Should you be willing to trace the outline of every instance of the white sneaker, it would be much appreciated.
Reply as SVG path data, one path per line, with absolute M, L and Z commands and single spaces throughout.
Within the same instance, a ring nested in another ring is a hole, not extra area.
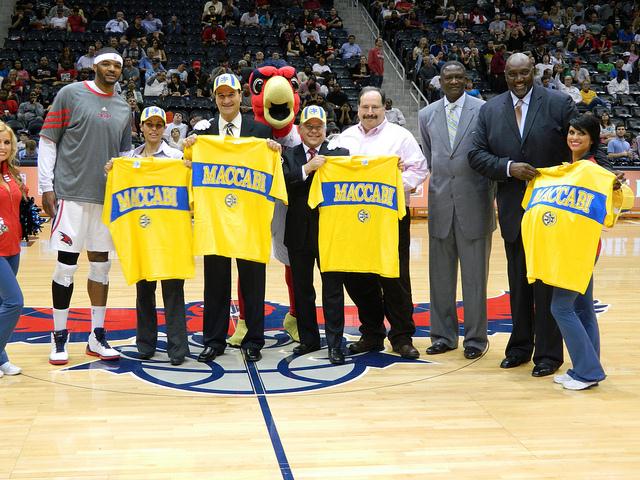
M 554 379 L 554 383 L 559 384 L 564 384 L 564 383 L 569 381 L 573 378 L 566 373 L 564 374 L 554 376 L 553 381 Z
M 21 368 L 7 361 L 4 364 L 0 365 L 0 372 L 1 372 L 5 375 L 11 376 L 20 374 L 21 372 Z
M 64 365 L 68 363 L 68 354 L 67 350 L 68 338 L 68 329 L 51 332 L 51 350 L 49 358 L 49 363 L 53 365 Z
M 4 377 L 4 374 L 0 369 L 0 379 L 3 375 Z
M 570 390 L 582 390 L 587 389 L 593 386 L 598 385 L 598 382 L 584 382 L 572 379 L 563 383 L 563 388 Z
M 102 360 L 117 360 L 121 357 L 118 351 L 110 347 L 106 339 L 106 331 L 102 328 L 95 328 L 89 337 L 86 352 L 89 355 L 98 357 Z

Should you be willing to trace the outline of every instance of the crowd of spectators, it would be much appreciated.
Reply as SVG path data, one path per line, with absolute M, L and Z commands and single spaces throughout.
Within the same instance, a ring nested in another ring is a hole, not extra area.
M 430 102 L 441 97 L 439 70 L 446 61 L 456 60 L 465 65 L 469 78 L 467 93 L 487 99 L 506 90 L 504 75 L 506 57 L 515 52 L 523 52 L 530 56 L 537 84 L 570 94 L 580 111 L 591 111 L 600 117 L 606 113 L 615 123 L 625 125 L 637 159 L 640 128 L 639 48 L 640 38 L 640 5 L 635 1 L 595 0 L 564 1 L 500 0 L 458 1 L 454 2 L 407 0 L 386 1 L 363 0 L 382 33 L 404 65 L 409 78 L 415 81 Z
M 466 93 L 486 99 L 505 90 L 504 71 L 506 59 L 513 52 L 526 52 L 531 58 L 537 84 L 568 93 L 580 110 L 591 111 L 600 117 L 606 113 L 615 124 L 623 123 L 635 150 L 639 150 L 635 138 L 640 132 L 640 99 L 639 76 L 640 10 L 634 1 L 597 0 L 580 2 L 495 0 L 490 1 L 363 0 L 383 37 L 366 53 L 353 35 L 349 35 L 331 0 L 259 0 L 254 3 L 234 0 L 209 0 L 196 10 L 186 0 L 171 4 L 158 0 L 150 11 L 148 2 L 99 3 L 92 0 L 79 0 L 71 6 L 60 0 L 49 6 L 22 0 L 17 3 L 0 61 L 0 118 L 17 122 L 16 126 L 36 135 L 55 92 L 66 84 L 91 78 L 94 53 L 107 44 L 121 52 L 126 61 L 120 87 L 123 97 L 134 100 L 137 111 L 150 102 L 163 105 L 168 111 L 181 111 L 185 125 L 212 114 L 215 106 L 210 97 L 213 77 L 223 72 L 235 73 L 245 84 L 255 66 L 290 64 L 297 67 L 301 107 L 316 103 L 327 109 L 330 130 L 338 131 L 356 122 L 354 105 L 358 90 L 365 85 L 381 85 L 383 72 L 382 38 L 387 41 L 404 64 L 408 77 L 416 82 L 430 102 L 440 98 L 439 69 L 448 60 L 463 62 L 469 75 Z M 250 91 L 243 85 L 243 113 L 251 110 Z
M 331 0 L 258 1 L 216 0 L 200 4 L 196 10 L 187 0 L 169 4 L 164 0 L 151 3 L 142 1 L 101 3 L 90 0 L 77 0 L 71 6 L 60 0 L 51 5 L 35 4 L 29 0 L 18 0 L 11 20 L 11 28 L 0 57 L 0 118 L 36 138 L 47 110 L 56 92 L 68 83 L 92 79 L 95 53 L 106 45 L 115 48 L 124 58 L 123 72 L 118 90 L 131 106 L 134 141 L 140 141 L 139 118 L 141 110 L 150 104 L 162 105 L 172 118 L 180 118 L 180 123 L 173 122 L 165 134 L 167 141 L 179 146 L 190 127 L 199 120 L 213 115 L 215 107 L 211 94 L 213 79 L 221 73 L 235 73 L 243 82 L 243 113 L 251 112 L 251 95 L 247 81 L 254 68 L 261 65 L 281 66 L 289 63 L 297 68 L 301 108 L 316 103 L 327 109 L 329 131 L 340 131 L 357 121 L 354 108 L 359 89 L 367 85 L 379 85 L 383 82 L 382 40 L 369 52 L 364 52 L 353 35 L 349 35 Z

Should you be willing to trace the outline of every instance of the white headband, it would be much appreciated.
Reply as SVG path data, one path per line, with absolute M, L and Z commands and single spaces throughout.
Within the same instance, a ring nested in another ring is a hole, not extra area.
M 94 65 L 106 60 L 112 60 L 118 62 L 122 67 L 123 63 L 123 59 L 119 54 L 115 53 L 107 52 L 109 53 L 103 53 L 95 57 L 94 61 Z

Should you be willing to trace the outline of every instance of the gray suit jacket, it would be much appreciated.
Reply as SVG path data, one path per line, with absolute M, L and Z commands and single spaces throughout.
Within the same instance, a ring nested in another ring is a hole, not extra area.
M 453 219 L 454 211 L 465 237 L 470 240 L 482 238 L 495 230 L 494 198 L 495 192 L 493 182 L 484 177 L 470 167 L 467 159 L 468 153 L 473 145 L 473 134 L 480 109 L 484 102 L 465 93 L 466 97 L 461 114 L 453 148 L 450 145 L 443 98 L 419 111 L 419 125 L 424 153 L 427 160 L 430 173 L 428 192 L 428 219 L 430 235 L 444 239 L 449 233 Z

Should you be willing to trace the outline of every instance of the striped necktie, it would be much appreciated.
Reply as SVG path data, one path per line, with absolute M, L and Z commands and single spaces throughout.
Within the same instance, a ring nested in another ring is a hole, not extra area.
M 524 103 L 522 99 L 518 99 L 514 108 L 515 115 L 517 124 L 519 130 L 522 130 L 521 126 L 522 120 L 522 107 L 523 103 Z
M 308 161 L 312 160 L 317 154 L 317 150 L 313 148 L 310 148 L 307 153 L 308 153 Z
M 234 136 L 233 130 L 233 126 L 235 126 L 231 123 L 227 123 L 225 126 L 225 135 L 230 136 Z
M 451 148 L 453 148 L 458 126 L 458 118 L 455 112 L 457 105 L 454 103 L 450 103 L 447 108 L 447 125 L 449 137 L 450 144 Z

